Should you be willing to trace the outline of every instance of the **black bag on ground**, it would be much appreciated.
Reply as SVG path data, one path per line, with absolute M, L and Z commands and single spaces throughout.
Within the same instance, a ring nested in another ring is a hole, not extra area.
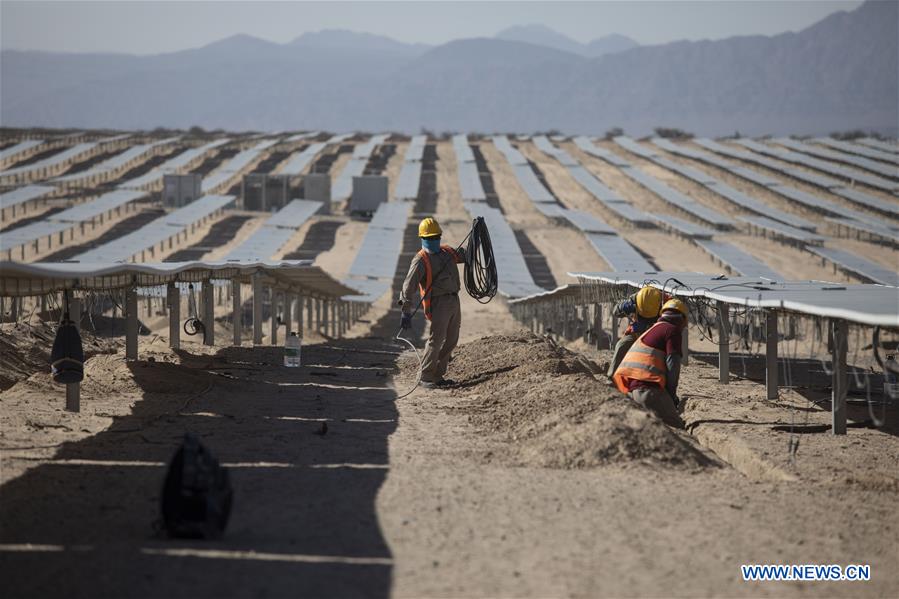
M 50 356 L 52 378 L 54 382 L 62 384 L 80 383 L 84 377 L 84 354 L 80 333 L 75 325 L 66 314 L 59 326 L 55 337 Z
M 223 534 L 229 517 L 233 493 L 230 485 L 228 473 L 192 433 L 186 433 L 182 444 L 171 460 L 164 482 L 161 507 L 164 527 L 170 536 L 186 538 L 218 538 Z

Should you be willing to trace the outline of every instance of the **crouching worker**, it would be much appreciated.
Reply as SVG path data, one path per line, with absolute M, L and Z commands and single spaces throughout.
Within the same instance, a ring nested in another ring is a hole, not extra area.
M 621 302 L 614 309 L 615 316 L 619 318 L 625 317 L 629 318 L 630 322 L 623 335 L 616 343 L 607 373 L 608 378 L 612 378 L 622 360 L 637 338 L 649 329 L 658 319 L 663 302 L 670 298 L 658 289 L 650 286 L 645 286 L 637 292 Z
M 457 249 L 441 244 L 442 229 L 434 218 L 426 218 L 418 225 L 422 248 L 413 259 L 403 285 L 400 299 L 402 307 L 402 328 L 407 329 L 411 327 L 412 314 L 417 304 L 412 298 L 417 286 L 425 318 L 430 322 L 430 331 L 423 358 L 421 380 L 422 386 L 431 387 L 454 384 L 451 380 L 444 378 L 452 353 L 458 342 L 461 320 L 461 312 L 458 294 L 461 288 L 460 276 L 456 265 L 465 263 L 465 249 Z
M 677 410 L 679 402 L 677 392 L 681 363 L 682 332 L 687 324 L 687 307 L 680 299 L 670 299 L 663 305 L 659 320 L 636 340 L 615 372 L 613 378 L 618 389 L 646 408 L 657 414 L 665 423 L 682 429 L 684 424 Z

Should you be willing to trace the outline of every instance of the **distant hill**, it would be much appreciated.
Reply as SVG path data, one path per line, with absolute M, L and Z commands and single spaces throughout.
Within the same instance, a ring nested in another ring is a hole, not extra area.
M 896 135 L 899 121 L 899 42 L 896 30 L 899 2 L 867 2 L 851 12 L 839 12 L 798 33 L 631 47 L 626 39 L 608 38 L 580 46 L 625 47 L 596 57 L 542 31 L 526 27 L 518 33 L 542 33 L 525 41 L 495 38 L 460 40 L 434 47 L 402 43 L 378 36 L 341 31 L 306 34 L 288 44 L 276 44 L 248 36 L 236 36 L 196 49 L 155 56 L 89 55 L 4 51 L 1 56 L 0 121 L 9 126 L 152 128 L 157 126 L 271 130 L 309 129 L 420 130 L 527 131 L 557 129 L 568 132 L 599 133 L 618 125 L 634 136 L 648 133 L 656 126 L 675 126 L 700 134 L 827 133 L 836 130 L 863 128 Z
M 535 24 L 511 27 L 498 33 L 495 37 L 502 40 L 523 42 L 547 47 L 575 54 L 591 57 L 595 57 L 618 52 L 639 46 L 637 42 L 623 35 L 612 34 L 593 40 L 586 44 L 581 43 L 550 28 L 543 25 Z

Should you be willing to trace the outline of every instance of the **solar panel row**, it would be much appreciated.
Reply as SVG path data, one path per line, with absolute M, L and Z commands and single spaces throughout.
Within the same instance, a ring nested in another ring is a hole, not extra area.
M 893 286 L 899 286 L 899 273 L 845 250 L 823 247 L 809 247 L 809 251 L 826 259 L 846 270 L 853 272 L 874 283 Z
M 794 228 L 774 220 L 758 216 L 741 216 L 740 220 L 747 223 L 752 226 L 766 231 L 777 237 L 794 240 L 806 244 L 819 245 L 825 241 L 824 237 L 802 229 Z
M 639 253 L 635 248 L 622 238 L 616 235 L 609 235 L 593 233 L 587 233 L 586 237 L 597 252 L 609 265 L 615 272 L 638 271 L 642 272 L 655 270 L 654 266 Z
M 735 221 L 713 209 L 712 209 L 665 185 L 639 168 L 632 167 L 621 169 L 623 173 L 670 204 L 717 228 L 731 228 Z
M 234 202 L 234 196 L 207 195 L 173 212 L 154 220 L 138 230 L 123 236 L 76 256 L 74 260 L 82 262 L 118 262 L 127 261 L 133 256 L 145 250 L 150 249 L 180 234 L 186 229 L 223 209 Z
M 896 146 L 873 140 L 874 142 L 883 143 L 885 147 L 875 145 L 870 147 L 863 139 L 852 143 L 827 137 L 821 137 L 813 140 L 814 142 L 828 146 L 847 154 L 857 155 L 882 162 L 885 162 L 894 166 L 899 166 L 899 151 Z M 895 178 L 895 169 L 890 177 Z
M 384 290 L 390 287 L 395 275 L 408 219 L 411 212 L 412 203 L 406 202 L 387 202 L 380 205 L 374 214 L 355 258 L 348 272 L 349 278 L 344 281 L 348 286 L 360 288 L 354 284 L 357 279 L 382 279 L 385 285 Z M 383 287 L 376 286 L 376 290 Z M 371 302 L 378 298 L 373 297 Z
M 318 155 L 330 142 L 323 142 L 321 143 L 313 143 L 303 150 L 292 155 L 282 167 L 278 174 L 289 176 L 300 176 L 305 170 L 315 159 Z
M 201 159 L 214 149 L 229 142 L 228 138 L 213 141 L 198 147 L 189 149 L 168 160 L 159 166 L 144 174 L 120 184 L 119 188 L 136 189 L 149 189 L 162 182 L 164 175 L 181 173 L 192 163 Z
M 404 156 L 404 160 L 397 183 L 394 198 L 401 200 L 415 200 L 418 196 L 421 181 L 422 163 L 427 137 L 423 135 L 413 137 L 407 150 Z
M 861 138 L 856 140 L 855 140 L 857 144 L 876 149 L 887 153 L 887 155 L 894 155 L 899 154 L 899 145 L 895 141 L 889 142 L 880 140 L 873 138 Z
M 899 168 L 895 165 L 889 165 L 864 157 L 813 144 L 807 144 L 791 138 L 780 137 L 772 140 L 772 141 L 787 148 L 802 153 L 859 168 L 887 178 L 899 179 Z M 813 141 L 827 144 L 827 138 L 820 138 Z
M 7 192 L 0 195 L 0 209 L 6 209 L 41 197 L 55 190 L 54 187 L 38 185 L 27 185 L 29 186 L 20 187 Z
M 728 242 L 702 239 L 696 239 L 695 243 L 711 255 L 720 263 L 728 267 L 739 275 L 750 276 L 759 276 L 774 280 L 783 280 L 782 276 L 754 257 Z
M 278 143 L 280 141 L 276 139 L 261 142 L 251 148 L 242 151 L 237 154 L 211 174 L 203 179 L 202 184 L 202 189 L 203 193 L 210 193 L 225 187 L 233 180 L 244 170 L 259 159 L 262 153 L 268 148 Z
M 43 144 L 45 140 L 36 139 L 31 140 L 25 140 L 17 143 L 0 151 L 0 164 L 12 159 L 18 155 Z

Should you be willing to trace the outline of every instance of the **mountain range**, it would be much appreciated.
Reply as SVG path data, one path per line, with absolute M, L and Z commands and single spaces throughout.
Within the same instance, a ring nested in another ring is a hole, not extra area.
M 640 136 L 659 126 L 678 127 L 699 134 L 814 134 L 858 128 L 896 135 L 899 124 L 899 34 L 899 2 L 868 1 L 851 12 L 836 12 L 800 32 L 643 46 L 623 36 L 608 36 L 583 44 L 539 25 L 510 28 L 491 38 L 462 39 L 435 46 L 402 43 L 382 36 L 333 30 L 305 34 L 283 45 L 240 34 L 199 48 L 151 56 L 3 51 L 0 55 L 0 121 L 5 126 L 83 127 L 133 129 L 205 127 L 235 130 L 356 130 L 524 132 L 554 130 L 570 133 L 600 134 L 615 126 Z

